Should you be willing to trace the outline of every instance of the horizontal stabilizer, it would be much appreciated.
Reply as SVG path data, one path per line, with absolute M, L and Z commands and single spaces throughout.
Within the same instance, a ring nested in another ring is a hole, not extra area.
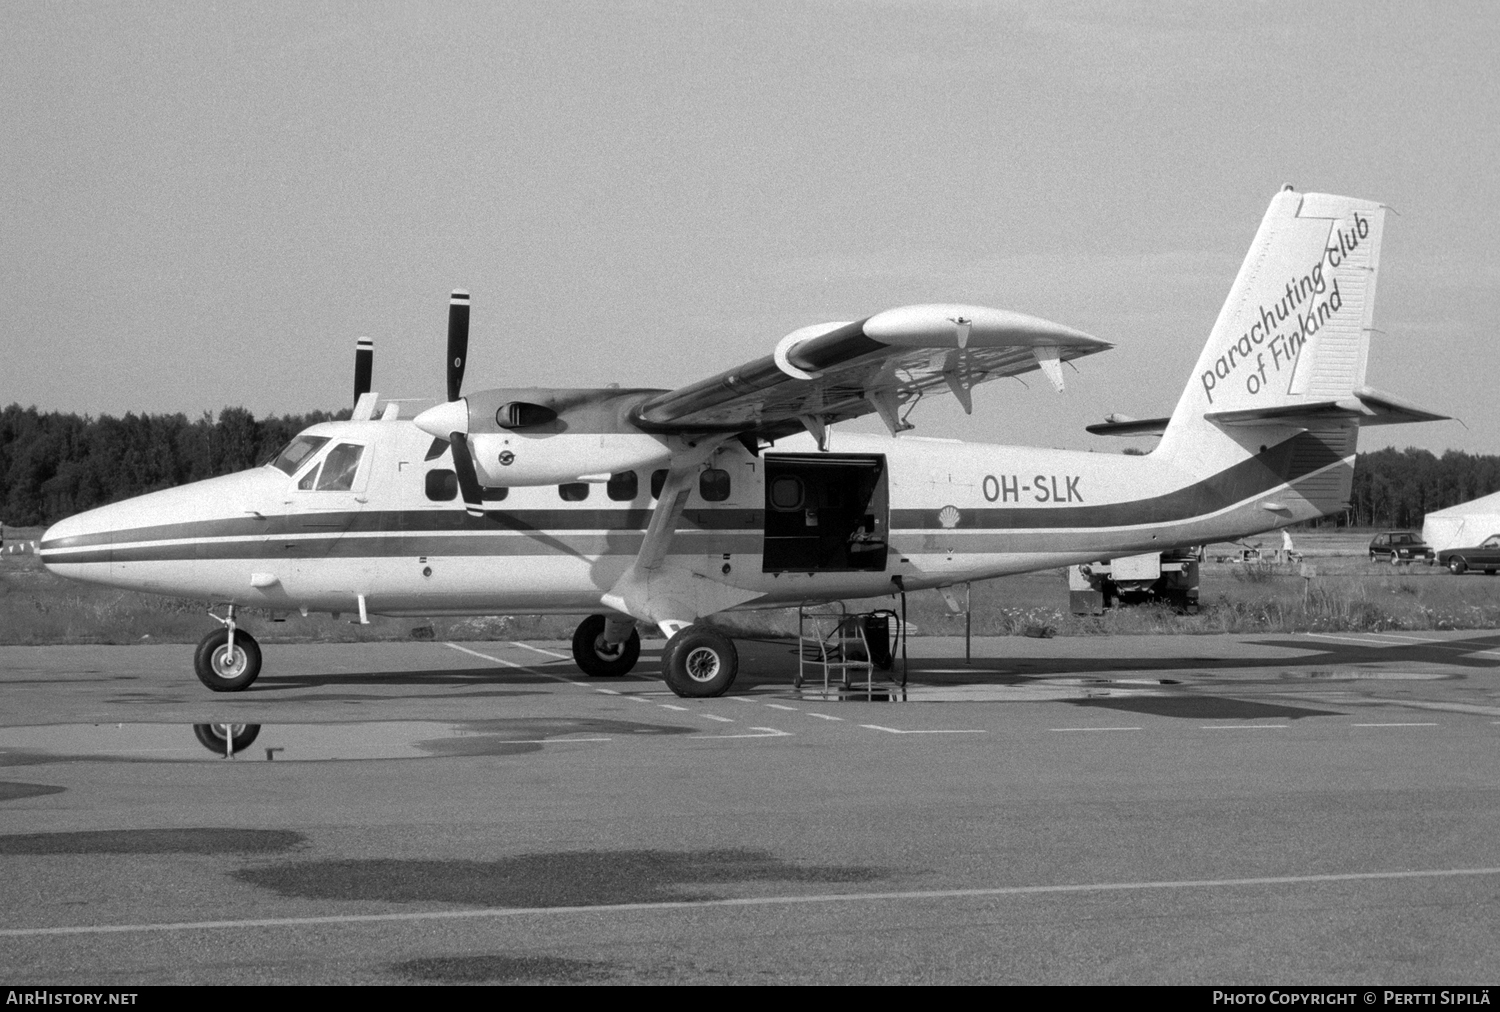
M 1163 434 L 1170 419 L 1166 417 L 1146 419 L 1136 419 L 1121 415 L 1108 415 L 1105 422 L 1087 426 L 1085 430 L 1092 434 L 1107 436 L 1159 436 Z
M 1368 411 L 1360 420 L 1362 425 L 1375 425 L 1448 420 L 1452 417 L 1427 411 L 1405 400 L 1363 385 L 1354 391 L 1355 396 Z
M 1271 407 L 1205 413 L 1205 418 L 1221 426 L 1240 427 L 1274 425 L 1309 426 L 1330 421 L 1353 419 L 1363 426 L 1446 420 L 1449 416 L 1429 412 L 1392 395 L 1361 386 L 1353 391 L 1351 397 L 1282 405 Z

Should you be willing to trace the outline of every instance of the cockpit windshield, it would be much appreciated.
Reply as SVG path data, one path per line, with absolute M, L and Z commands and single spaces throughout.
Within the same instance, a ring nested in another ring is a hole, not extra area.
M 329 441 L 328 437 L 314 436 L 303 434 L 294 438 L 270 464 L 283 471 L 289 476 L 293 475 L 307 460 Z

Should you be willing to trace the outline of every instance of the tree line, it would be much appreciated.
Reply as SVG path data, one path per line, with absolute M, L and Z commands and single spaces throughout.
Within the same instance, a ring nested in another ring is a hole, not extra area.
M 55 412 L 43 413 L 14 404 L 0 411 L 0 519 L 12 526 L 44 525 L 96 506 L 157 490 L 253 467 L 267 462 L 298 432 L 311 424 L 349 417 L 349 410 L 256 418 L 244 408 L 229 408 L 191 420 L 182 414 L 85 417 Z M 1500 491 L 1500 457 L 1449 450 L 1438 456 L 1424 449 L 1377 450 L 1357 456 L 1350 509 L 1320 521 L 1320 525 L 1419 528 L 1426 513 Z

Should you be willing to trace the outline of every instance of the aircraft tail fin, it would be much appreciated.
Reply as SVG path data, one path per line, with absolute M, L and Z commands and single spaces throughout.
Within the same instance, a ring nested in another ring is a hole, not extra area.
M 1274 196 L 1190 378 L 1154 452 L 1206 476 L 1257 457 L 1304 497 L 1316 513 L 1334 512 L 1346 504 L 1352 483 L 1352 466 L 1359 425 L 1440 418 L 1364 386 L 1385 210 L 1379 203 L 1326 194 L 1300 193 L 1287 188 Z
M 1287 490 L 1264 505 L 1285 523 L 1342 510 L 1349 501 L 1361 415 L 1376 413 L 1355 391 L 1364 391 L 1385 207 L 1374 202 L 1323 193 L 1299 193 L 1289 187 L 1274 196 L 1195 368 L 1154 453 L 1206 478 L 1241 465 L 1268 469 L 1266 484 Z
M 1164 436 L 1164 441 L 1202 427 L 1195 423 L 1211 413 L 1253 411 L 1349 397 L 1364 384 L 1385 208 L 1372 202 L 1321 194 L 1303 194 L 1287 189 L 1274 196 Z

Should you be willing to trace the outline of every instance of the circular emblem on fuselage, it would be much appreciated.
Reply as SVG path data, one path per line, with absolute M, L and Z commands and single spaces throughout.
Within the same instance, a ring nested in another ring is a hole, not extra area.
M 515 456 L 513 452 L 508 450 L 500 452 L 498 459 L 499 463 L 503 466 L 508 466 L 513 463 Z
M 941 509 L 938 514 L 938 520 L 942 527 L 946 529 L 950 529 L 957 526 L 961 518 L 960 511 L 952 505 L 948 505 Z

